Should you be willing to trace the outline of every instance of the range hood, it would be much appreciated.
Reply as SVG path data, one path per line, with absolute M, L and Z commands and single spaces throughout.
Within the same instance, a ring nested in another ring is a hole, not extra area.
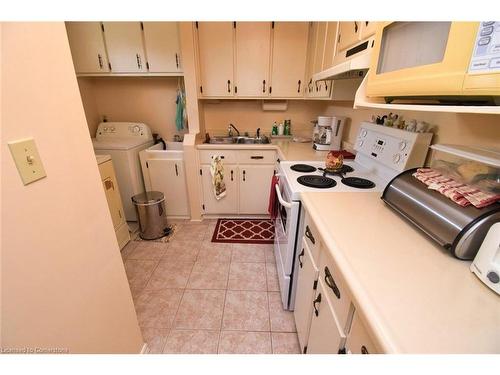
M 333 66 L 325 70 L 313 75 L 313 80 L 318 81 L 363 78 L 368 70 L 370 65 L 371 53 L 374 44 L 373 41 L 373 37 L 359 43 L 353 47 L 342 52 L 335 57 Z

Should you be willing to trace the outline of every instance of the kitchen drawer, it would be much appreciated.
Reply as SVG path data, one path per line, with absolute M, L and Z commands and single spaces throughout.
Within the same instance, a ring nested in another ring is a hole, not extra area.
M 241 164 L 275 164 L 276 160 L 276 152 L 272 150 L 261 150 L 255 149 L 257 150 L 244 150 L 238 151 L 238 162 Z
M 319 258 L 321 246 L 321 239 L 318 231 L 316 227 L 312 221 L 308 213 L 306 212 L 304 224 L 303 231 L 302 235 L 310 250 L 314 261 L 317 265 L 319 262 Z
M 319 279 L 322 280 L 325 286 L 327 294 L 332 303 L 336 315 L 340 325 L 345 331 L 348 323 L 349 311 L 351 303 L 351 299 L 347 292 L 346 284 L 339 274 L 337 266 L 333 262 L 333 260 L 326 249 L 321 252 L 321 258 L 319 264 Z
M 375 345 L 369 335 L 367 330 L 360 317 L 357 311 L 354 315 L 350 331 L 346 341 L 345 349 L 347 354 L 376 354 L 381 352 L 377 350 Z
M 212 160 L 212 156 L 220 155 L 223 161 L 223 164 L 236 164 L 238 160 L 238 155 L 237 157 L 239 151 L 233 150 L 222 150 L 224 149 L 216 150 L 199 150 L 200 160 L 200 164 L 210 164 Z

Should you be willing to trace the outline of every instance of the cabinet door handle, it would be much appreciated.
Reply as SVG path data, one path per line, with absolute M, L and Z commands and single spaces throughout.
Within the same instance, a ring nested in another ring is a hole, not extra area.
M 233 181 L 233 170 L 231 170 L 230 174 L 231 172 L 231 181 Z
M 231 81 L 229 80 L 227 81 L 228 93 L 232 92 L 231 91 L 231 86 L 230 88 Z
M 246 172 L 247 171 L 243 170 L 243 181 L 246 181 Z
M 176 165 L 175 163 L 175 168 L 176 176 L 179 176 L 178 169 L 177 163 Z
M 265 93 L 266 91 L 266 82 L 267 81 L 263 80 L 263 91 L 261 92 Z
M 325 266 L 324 273 L 325 271 L 325 276 L 324 278 L 326 283 L 329 288 L 331 288 L 337 298 L 340 299 L 341 297 L 340 292 L 331 273 L 328 268 L 328 267 Z
M 369 354 L 368 350 L 367 350 L 366 346 L 362 345 L 364 346 L 361 346 L 361 354 Z
M 300 93 L 301 85 L 301 80 L 298 80 L 298 88 L 297 92 Z
M 370 21 L 365 21 L 365 26 L 368 26 L 369 22 Z
M 354 21 L 354 28 L 356 34 L 358 30 L 358 25 L 356 21 Z
M 312 90 L 312 78 L 311 78 L 308 84 L 308 92 L 310 93 Z
M 101 54 L 98 54 L 98 61 L 100 69 L 103 69 L 103 63 Z
M 141 58 L 139 54 L 136 54 L 137 65 L 139 69 L 143 69 L 142 68 Z
M 320 292 L 314 301 L 313 300 L 313 305 L 314 311 L 316 316 L 319 316 L 319 311 L 316 307 L 317 302 L 318 304 L 321 303 L 321 294 Z
M 306 225 L 305 235 L 314 245 L 315 243 L 315 239 L 309 227 L 307 226 Z
M 179 60 L 178 55 L 176 52 L 175 55 L 176 67 L 179 68 Z
M 251 156 L 251 159 L 257 160 L 264 159 L 264 157 L 262 156 Z
M 304 255 L 305 253 L 304 248 L 303 248 L 298 256 L 298 259 L 300 268 L 303 268 L 303 261 L 302 263 L 301 259 Z

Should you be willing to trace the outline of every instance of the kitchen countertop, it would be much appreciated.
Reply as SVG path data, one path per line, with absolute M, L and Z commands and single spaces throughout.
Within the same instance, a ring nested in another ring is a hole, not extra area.
M 380 193 L 302 193 L 302 200 L 324 241 L 326 249 L 330 252 L 350 290 L 353 302 L 366 323 L 372 337 L 384 352 L 395 353 L 500 353 L 500 297 L 484 285 L 469 269 L 471 262 L 459 260 L 443 249 L 385 205 L 380 198 Z
M 272 140 L 271 144 L 248 144 L 243 145 L 229 144 L 208 144 L 202 143 L 197 145 L 197 149 L 232 149 L 236 150 L 253 149 L 258 149 L 263 150 L 268 149 L 277 150 L 278 156 L 281 160 L 296 161 L 325 161 L 328 151 L 315 151 L 312 147 L 312 142 L 304 143 L 298 143 L 287 140 Z

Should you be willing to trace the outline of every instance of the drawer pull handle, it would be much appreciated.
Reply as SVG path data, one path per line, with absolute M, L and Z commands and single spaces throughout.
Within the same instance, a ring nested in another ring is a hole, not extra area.
M 229 79 L 227 82 L 228 93 L 232 92 L 231 91 L 231 87 L 230 84 L 231 86 L 231 82 Z
M 318 304 L 321 303 L 321 294 L 320 292 L 314 301 L 313 300 L 313 305 L 314 311 L 316 316 L 319 316 L 319 311 L 316 307 L 317 302 Z
M 175 170 L 176 176 L 179 176 L 178 169 L 178 167 L 176 163 L 175 166 Z
M 246 181 L 246 172 L 247 171 L 243 170 L 243 181 Z
M 233 170 L 231 170 L 231 181 L 233 181 Z
M 305 235 L 314 245 L 315 243 L 315 239 L 309 227 L 307 226 L 306 225 Z
M 251 159 L 257 160 L 264 159 L 264 157 L 262 156 L 251 156 Z
M 267 81 L 263 80 L 263 91 L 261 92 L 265 93 L 266 91 L 266 82 Z
M 361 354 L 369 354 L 369 353 L 366 347 L 363 345 L 361 348 Z
M 336 297 L 339 299 L 341 298 L 340 292 L 337 286 L 333 277 L 328 268 L 329 267 L 325 267 L 324 272 L 325 270 L 325 278 L 324 276 L 325 281 L 329 288 L 331 288 Z
M 304 255 L 304 250 L 303 248 L 298 257 L 298 259 L 300 268 L 303 268 L 303 261 L 302 263 L 301 259 Z

